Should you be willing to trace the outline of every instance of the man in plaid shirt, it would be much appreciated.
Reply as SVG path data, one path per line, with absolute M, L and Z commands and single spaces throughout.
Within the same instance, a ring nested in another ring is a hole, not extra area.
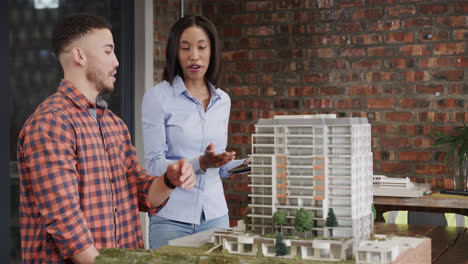
M 85 14 L 77 14 L 60 19 L 53 32 L 53 49 L 63 68 L 64 75 L 57 92 L 44 101 L 27 120 L 20 134 L 18 145 L 18 162 L 21 186 L 20 214 L 23 263 L 92 263 L 101 248 L 143 248 L 139 211 L 157 212 L 164 204 L 175 187 L 186 189 L 192 188 L 196 182 L 192 166 L 184 159 L 171 164 L 162 178 L 150 176 L 139 166 L 128 129 L 121 119 L 107 109 L 107 105 L 100 94 L 114 91 L 115 74 L 119 64 L 114 52 L 114 45 L 110 24 L 103 18 Z

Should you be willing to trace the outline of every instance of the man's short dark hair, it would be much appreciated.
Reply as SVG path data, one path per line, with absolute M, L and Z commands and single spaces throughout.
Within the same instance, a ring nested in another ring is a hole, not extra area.
M 178 52 L 180 36 L 181 36 L 185 29 L 193 26 L 197 26 L 203 29 L 209 38 L 211 49 L 211 53 L 209 66 L 205 75 L 206 79 L 212 84 L 216 85 L 218 78 L 220 66 L 220 55 L 221 57 L 219 38 L 215 27 L 207 18 L 197 15 L 195 16 L 187 16 L 180 19 L 173 25 L 169 34 L 166 50 L 166 65 L 164 70 L 163 79 L 172 84 L 173 80 L 177 74 L 183 78 L 183 72 L 178 60 L 177 52 Z
M 94 29 L 101 29 L 106 28 L 111 30 L 111 25 L 105 18 L 98 16 L 90 14 L 82 13 L 78 13 L 61 18 L 57 23 L 54 28 L 52 36 L 52 48 L 57 57 L 63 52 L 64 48 L 72 42 L 72 41 L 85 35 Z

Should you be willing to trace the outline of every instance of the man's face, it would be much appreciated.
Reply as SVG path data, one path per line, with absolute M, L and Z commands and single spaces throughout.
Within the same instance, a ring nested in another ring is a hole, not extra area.
M 113 92 L 114 88 L 116 70 L 119 65 L 118 61 L 114 52 L 114 44 L 112 34 L 108 29 L 94 29 L 86 38 L 86 48 L 85 48 L 87 56 L 86 75 L 87 80 L 95 85 L 96 90 L 101 94 Z

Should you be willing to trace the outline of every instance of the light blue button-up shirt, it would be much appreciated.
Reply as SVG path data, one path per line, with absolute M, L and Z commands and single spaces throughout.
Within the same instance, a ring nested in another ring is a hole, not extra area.
M 211 95 L 210 101 L 205 112 L 203 105 L 195 98 L 189 94 L 181 77 L 176 75 L 172 85 L 165 81 L 153 87 L 145 93 L 142 105 L 142 120 L 146 166 L 149 174 L 157 176 L 163 175 L 171 163 L 183 158 L 191 162 L 196 175 L 197 182 L 194 188 L 187 191 L 176 187 L 166 205 L 158 212 L 158 216 L 177 221 L 198 224 L 203 210 L 206 220 L 217 218 L 226 214 L 228 210 L 220 177 L 229 177 L 228 170 L 241 164 L 242 160 L 232 161 L 220 168 L 210 168 L 205 171 L 200 169 L 199 156 L 204 154 L 206 147 L 213 141 L 217 153 L 222 153 L 226 149 L 231 102 L 229 97 L 224 91 L 215 88 L 212 84 L 208 83 Z

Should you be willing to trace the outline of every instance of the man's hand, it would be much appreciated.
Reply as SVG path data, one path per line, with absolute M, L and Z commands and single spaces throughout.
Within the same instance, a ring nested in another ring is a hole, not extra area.
M 200 169 L 205 170 L 208 168 L 218 168 L 233 160 L 235 156 L 236 153 L 232 151 L 233 152 L 225 152 L 218 154 L 217 155 L 213 143 L 210 143 L 207 147 L 204 155 L 200 156 L 199 160 L 200 164 Z
M 99 253 L 95 247 L 96 246 L 92 245 L 85 250 L 71 257 L 72 262 L 75 264 L 90 264 L 94 263 L 95 258 L 99 255 Z
M 195 173 L 194 172 L 191 164 L 186 160 L 182 159 L 169 165 L 167 168 L 166 174 L 167 178 L 171 184 L 182 189 L 187 190 L 191 189 L 196 183 Z M 148 199 L 152 208 L 160 206 L 163 202 L 167 200 L 170 195 L 173 191 L 164 180 L 164 174 L 153 181 L 148 194 Z
M 196 181 L 195 174 L 193 170 L 192 166 L 186 159 L 182 159 L 168 166 L 166 174 L 169 180 L 174 186 L 179 187 L 185 190 L 189 190 L 195 185 Z

